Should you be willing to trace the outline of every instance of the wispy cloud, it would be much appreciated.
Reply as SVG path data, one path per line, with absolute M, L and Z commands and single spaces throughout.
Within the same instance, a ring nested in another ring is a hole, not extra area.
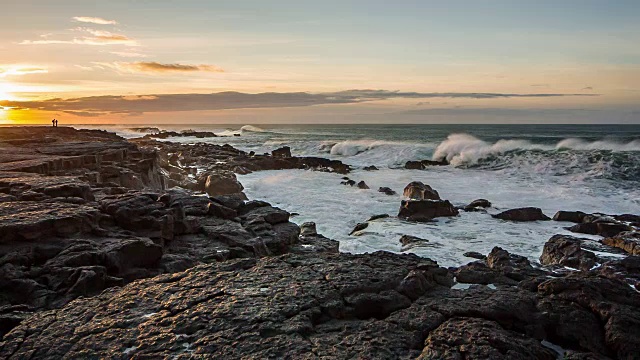
M 148 57 L 148 55 L 136 52 L 116 51 L 110 52 L 110 53 L 121 57 L 130 58 L 143 58 Z
M 7 106 L 33 109 L 47 111 L 64 111 L 75 112 L 79 116 L 86 113 L 93 117 L 96 113 L 129 114 L 139 114 L 149 112 L 161 112 L 234 109 L 298 107 L 332 104 L 350 104 L 395 98 L 423 99 L 432 98 L 489 98 L 544 97 L 584 96 L 598 96 L 594 94 L 524 94 L 502 93 L 433 93 L 405 92 L 382 90 L 349 90 L 340 92 L 326 93 L 308 93 L 304 92 L 284 93 L 260 93 L 256 94 L 233 92 L 225 92 L 206 94 L 172 94 L 124 96 L 101 96 L 66 99 L 55 99 L 39 101 L 0 101 L 0 106 Z
M 114 20 L 107 20 L 103 18 L 97 17 L 88 17 L 81 16 L 77 17 L 73 17 L 73 20 L 78 21 L 76 22 L 90 23 L 102 25 L 114 25 L 118 23 Z
M 48 73 L 48 69 L 39 67 L 17 66 L 0 66 L 0 78 L 3 78 L 7 76 L 18 76 L 32 74 L 37 74 Z
M 166 64 L 155 62 L 116 62 L 112 63 L 97 63 L 97 64 L 109 67 L 119 71 L 126 72 L 160 73 L 185 73 L 202 71 L 203 72 L 225 72 L 222 68 L 214 65 L 202 64 L 197 65 L 173 63 Z
M 51 34 L 49 34 L 41 40 L 25 40 L 19 43 L 21 45 L 40 45 L 63 44 L 88 45 L 102 46 L 107 45 L 115 45 L 138 46 L 138 43 L 133 39 L 125 35 L 103 30 L 99 30 L 83 27 L 77 27 L 71 30 L 81 32 L 88 34 L 90 36 L 75 37 L 71 39 L 51 39 Z
M 593 90 L 593 87 L 589 86 L 585 86 L 587 87 L 582 88 L 582 90 L 589 90 L 589 91 Z

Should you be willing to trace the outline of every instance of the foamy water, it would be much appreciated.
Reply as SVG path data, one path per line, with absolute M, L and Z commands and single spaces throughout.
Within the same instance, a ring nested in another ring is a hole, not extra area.
M 527 223 L 508 222 L 492 218 L 489 214 L 480 212 L 461 212 L 459 217 L 440 218 L 434 223 L 412 223 L 395 219 L 400 205 L 402 189 L 411 181 L 422 181 L 437 189 L 442 197 L 449 200 L 455 205 L 465 205 L 478 197 L 489 199 L 495 206 L 488 211 L 493 214 L 515 207 L 533 206 L 541 208 L 549 217 L 559 210 L 581 210 L 587 212 L 623 213 L 639 211 L 638 192 L 634 192 L 635 200 L 628 199 L 629 193 L 611 188 L 594 189 L 570 182 L 523 178 L 480 170 L 452 168 L 448 167 L 425 170 L 399 170 L 387 169 L 370 172 L 358 170 L 349 175 L 352 179 L 365 181 L 372 189 L 367 191 L 339 184 L 342 175 L 302 170 L 268 171 L 239 176 L 249 197 L 263 199 L 291 212 L 300 213 L 291 220 L 297 223 L 316 221 L 319 233 L 340 241 L 340 251 L 359 253 L 381 250 L 401 252 L 399 238 L 404 234 L 416 236 L 429 240 L 430 247 L 410 249 L 413 253 L 431 258 L 446 266 L 459 265 L 470 261 L 461 254 L 468 251 L 475 251 L 486 254 L 495 246 L 538 260 L 544 244 L 552 235 L 560 233 L 572 234 L 563 228 L 572 224 L 551 221 Z M 347 235 L 357 223 L 363 222 L 374 214 L 391 214 L 391 218 L 373 221 L 361 236 Z M 388 186 L 400 194 L 389 196 L 376 191 L 381 186 Z

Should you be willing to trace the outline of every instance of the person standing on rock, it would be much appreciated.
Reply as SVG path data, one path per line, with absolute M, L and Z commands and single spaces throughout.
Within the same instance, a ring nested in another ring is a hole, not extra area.
M 55 125 L 56 119 L 53 119 L 52 122 L 52 126 L 55 127 L 56 127 L 56 123 Z
M 57 119 L 53 119 L 55 120 L 55 127 L 58 127 L 58 120 Z

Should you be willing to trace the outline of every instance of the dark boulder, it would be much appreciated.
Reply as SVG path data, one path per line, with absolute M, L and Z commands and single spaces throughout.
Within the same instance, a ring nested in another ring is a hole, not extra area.
M 431 166 L 444 166 L 449 165 L 449 162 L 445 159 L 437 161 L 431 160 L 411 161 L 407 161 L 405 165 L 406 170 L 407 169 L 414 169 L 421 170 Z
M 397 193 L 393 190 L 388 187 L 379 187 L 378 192 L 380 192 L 390 196 L 397 195 Z
M 550 218 L 544 214 L 540 208 L 530 207 L 526 207 L 524 208 L 520 208 L 508 210 L 492 216 L 492 217 L 504 220 L 514 221 L 525 222 L 531 221 L 550 220 Z
M 446 217 L 457 216 L 459 213 L 457 209 L 447 200 L 402 200 L 398 216 L 398 217 L 409 221 L 426 222 L 438 217 Z
M 206 176 L 206 180 L 204 186 L 204 190 L 209 196 L 213 196 L 235 194 L 242 192 L 244 188 L 238 181 L 235 174 L 229 171 L 223 171 L 211 174 Z
M 491 202 L 485 199 L 477 199 L 466 205 L 463 209 L 466 211 L 475 211 L 480 208 L 488 208 L 492 206 Z
M 614 237 L 619 234 L 625 232 L 632 230 L 632 228 L 627 225 L 617 223 L 599 222 L 591 222 L 587 223 L 583 223 L 577 224 L 566 229 L 568 230 L 577 233 L 589 234 L 594 235 L 599 235 L 605 237 Z
M 272 151 L 271 155 L 274 157 L 288 158 L 292 157 L 291 152 L 291 150 L 289 146 L 285 146 L 278 149 Z
M 595 266 L 597 261 L 596 255 L 592 252 L 581 249 L 581 240 L 572 236 L 560 235 L 554 235 L 545 243 L 540 260 L 541 264 L 546 265 L 560 265 L 582 270 L 589 270 Z
M 361 181 L 357 183 L 357 187 L 360 189 L 370 189 L 370 187 L 363 181 Z
M 554 215 L 553 220 L 556 221 L 563 221 L 577 223 L 582 223 L 584 218 L 586 214 L 582 212 L 578 211 L 559 211 Z
M 371 166 L 367 166 L 363 168 L 363 170 L 368 171 L 372 171 L 379 170 L 376 166 L 372 165 Z
M 415 181 L 410 183 L 404 188 L 403 195 L 405 197 L 412 200 L 439 200 L 441 199 L 437 191 L 430 187 L 430 186 L 418 181 Z

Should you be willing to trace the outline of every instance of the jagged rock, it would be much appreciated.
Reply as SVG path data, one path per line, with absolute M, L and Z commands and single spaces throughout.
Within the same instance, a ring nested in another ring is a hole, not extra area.
M 271 155 L 274 157 L 279 157 L 288 158 L 292 157 L 291 152 L 291 150 L 289 146 L 285 146 L 278 149 L 272 151 Z
M 379 187 L 378 192 L 380 192 L 390 196 L 398 194 L 396 192 L 388 187 Z
M 363 181 L 361 181 L 357 183 L 357 187 L 360 189 L 370 189 L 370 187 Z
M 341 184 L 344 185 L 355 186 L 356 184 L 357 183 L 353 180 L 349 179 L 345 181 L 342 181 Z
M 405 188 L 403 192 L 403 196 L 409 199 L 414 200 L 440 200 L 440 197 L 437 191 L 433 189 L 428 185 L 423 184 L 422 182 L 415 181 L 408 184 Z
M 238 181 L 235 175 L 231 172 L 217 172 L 217 173 L 206 176 L 206 181 L 204 186 L 204 190 L 209 196 L 213 196 L 235 194 L 242 192 L 244 188 Z
M 560 265 L 583 270 L 588 270 L 594 267 L 597 261 L 597 257 L 594 253 L 582 249 L 580 239 L 571 236 L 561 235 L 554 235 L 545 243 L 542 254 L 539 261 L 544 265 Z
M 358 223 L 349 234 L 350 235 L 358 235 L 357 233 L 365 229 L 369 226 L 368 222 L 363 222 L 365 223 Z
M 603 244 L 614 247 L 619 248 L 632 255 L 640 255 L 640 232 L 621 232 L 612 237 L 608 237 L 602 240 Z
M 367 166 L 363 168 L 363 170 L 368 171 L 372 171 L 379 170 L 376 166 L 372 165 L 368 166 Z
M 435 201 L 429 200 L 407 200 L 409 201 L 402 200 L 398 216 L 398 217 L 409 221 L 425 222 L 430 221 L 437 217 L 446 217 L 457 216 L 459 213 L 457 209 L 447 200 L 439 200 Z
M 582 212 L 578 211 L 559 211 L 554 215 L 553 220 L 556 221 L 563 221 L 577 223 L 582 223 L 583 220 L 586 214 Z
M 520 208 L 508 210 L 492 216 L 492 217 L 504 220 L 526 222 L 531 221 L 550 220 L 550 218 L 544 214 L 540 208 L 530 207 L 526 207 L 524 208 Z
M 554 360 L 558 357 L 553 350 L 546 348 L 538 341 L 513 331 L 507 330 L 494 321 L 482 319 L 461 317 L 447 320 L 435 330 L 431 332 L 425 342 L 425 347 L 418 359 L 527 359 Z

